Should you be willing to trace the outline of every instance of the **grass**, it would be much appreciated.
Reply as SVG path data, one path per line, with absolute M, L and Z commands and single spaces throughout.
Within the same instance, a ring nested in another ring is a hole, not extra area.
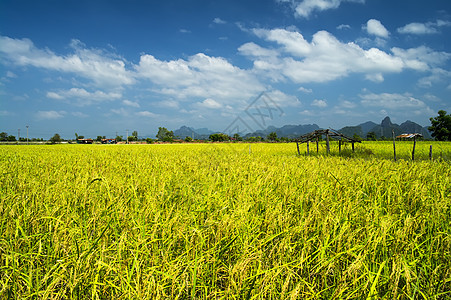
M 445 299 L 451 297 L 451 169 L 448 161 L 442 159 L 410 161 L 399 145 L 400 161 L 392 162 L 391 152 L 381 143 L 364 143 L 352 158 L 333 155 L 296 156 L 296 146 L 292 144 L 252 144 L 250 153 L 248 144 L 100 145 L 0 146 L 0 215 L 0 297 L 18 299 L 111 299 L 379 299 Z M 450 143 L 441 143 L 443 156 L 449 155 Z M 405 143 L 408 150 L 412 143 Z

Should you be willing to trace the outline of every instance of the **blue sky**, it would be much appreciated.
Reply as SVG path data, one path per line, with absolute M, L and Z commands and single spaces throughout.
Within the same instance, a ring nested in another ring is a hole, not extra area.
M 451 2 L 443 0 L 418 1 L 342 0 L 278 0 L 158 1 L 0 0 L 0 130 L 15 135 L 20 128 L 23 136 L 28 124 L 30 137 L 50 138 L 55 132 L 66 138 L 73 138 L 76 133 L 87 137 L 124 135 L 135 130 L 142 136 L 154 136 L 161 125 L 173 131 L 183 125 L 197 128 L 205 127 L 218 131 L 226 131 L 239 119 L 241 127 L 233 125 L 242 133 L 270 125 L 277 126 L 315 123 L 324 128 L 339 128 L 368 121 L 380 122 L 387 115 L 397 124 L 410 120 L 426 126 L 439 109 L 451 111 Z M 253 102 L 264 91 L 264 96 Z

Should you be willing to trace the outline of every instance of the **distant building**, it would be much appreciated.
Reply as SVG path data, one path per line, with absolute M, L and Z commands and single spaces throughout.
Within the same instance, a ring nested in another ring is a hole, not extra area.
M 77 139 L 77 144 L 93 144 L 93 139 Z
M 102 139 L 101 142 L 103 144 L 117 144 L 117 143 L 116 139 Z

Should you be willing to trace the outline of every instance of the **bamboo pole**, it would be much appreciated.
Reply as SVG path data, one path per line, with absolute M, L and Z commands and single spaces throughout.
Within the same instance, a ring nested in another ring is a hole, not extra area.
M 355 145 L 354 147 L 355 142 L 353 140 L 352 142 L 352 151 L 354 154 L 355 150 Z
M 307 155 L 309 155 L 309 141 L 307 141 Z
M 300 155 L 300 152 L 299 145 L 298 141 L 296 142 L 298 155 Z
M 430 145 L 429 158 L 431 161 L 432 159 L 432 145 Z
M 339 155 L 341 152 L 341 140 L 339 140 Z
M 414 141 L 412 153 L 412 160 L 413 162 L 415 157 L 415 153 L 416 139 L 416 134 L 414 137 Z

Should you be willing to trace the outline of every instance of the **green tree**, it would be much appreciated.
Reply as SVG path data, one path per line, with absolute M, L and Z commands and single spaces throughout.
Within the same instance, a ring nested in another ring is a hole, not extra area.
M 244 139 L 237 133 L 236 132 L 233 136 L 234 140 L 237 141 L 241 141 Z
M 188 136 L 187 135 L 184 141 L 187 142 L 192 142 L 193 141 L 192 137 Z
M 138 141 L 138 132 L 137 131 L 133 131 L 132 134 L 132 136 L 136 139 L 134 140 Z
M 116 136 L 116 141 L 118 142 L 123 141 L 123 136 L 118 136 L 120 135 Z
M 229 141 L 230 139 L 230 138 L 227 134 L 221 133 L 214 133 L 216 134 L 211 134 L 209 137 L 210 140 L 214 142 L 218 142 Z
M 356 133 L 354 133 L 353 138 L 354 140 L 358 141 L 362 141 L 362 138 L 360 137 L 361 136 Z
M 8 139 L 8 134 L 5 132 L 1 132 L 0 135 L 0 141 L 7 141 Z
M 172 142 L 174 137 L 174 135 L 173 131 L 169 131 L 167 128 L 163 127 L 159 127 L 159 128 L 158 132 L 156 136 L 158 140 L 165 142 Z
M 57 133 L 55 133 L 53 137 L 49 139 L 49 143 L 50 142 L 53 144 L 60 143 L 62 140 L 59 134 Z
M 103 138 L 104 140 L 106 138 L 106 136 L 97 136 L 96 141 L 101 142 Z
M 369 141 L 376 141 L 377 139 L 375 132 L 368 132 L 366 138 Z
M 271 132 L 267 137 L 268 140 L 273 141 L 278 141 L 277 133 L 275 132 Z
M 429 129 L 427 130 L 431 131 L 431 136 L 435 138 L 436 140 L 441 141 L 451 141 L 451 115 L 447 114 L 447 112 L 443 110 L 439 110 L 441 111 L 438 111 L 438 116 L 433 118 L 430 118 L 431 126 L 427 128 Z

